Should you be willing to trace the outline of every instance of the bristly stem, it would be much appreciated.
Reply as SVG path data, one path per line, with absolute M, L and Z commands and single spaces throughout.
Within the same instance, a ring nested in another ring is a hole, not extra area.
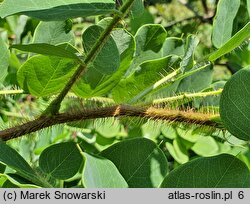
M 61 124 L 69 122 L 80 121 L 90 119 L 104 118 L 115 117 L 135 117 L 144 118 L 152 120 L 161 120 L 173 122 L 180 122 L 190 124 L 195 124 L 214 128 L 223 129 L 223 126 L 221 121 L 219 115 L 202 113 L 190 111 L 186 111 L 166 109 L 160 108 L 136 106 L 124 105 L 116 105 L 114 106 L 91 109 L 78 110 L 71 112 L 60 113 L 55 115 L 49 116 L 44 116 L 18 126 L 7 129 L 0 131 L 0 139 L 5 141 L 25 135 L 54 125 Z
M 181 69 L 179 68 L 175 70 L 166 76 L 156 82 L 155 83 L 139 93 L 129 101 L 129 104 L 133 104 L 137 102 L 148 94 L 160 88 L 164 88 L 169 86 L 174 83 L 174 82 L 179 81 L 187 77 L 208 67 L 209 65 L 210 67 L 210 63 L 209 63 L 202 66 L 184 73 L 182 75 L 178 75 L 181 73 Z
M 4 95 L 15 94 L 21 94 L 25 92 L 22 90 L 1 90 L 0 93 L 0 95 Z
M 191 93 L 185 93 L 180 95 L 169 97 L 164 98 L 156 99 L 151 102 L 151 104 L 155 105 L 165 103 L 181 100 L 186 99 L 199 98 L 203 98 L 209 96 L 216 96 L 221 94 L 223 89 L 217 89 L 219 90 L 205 92 Z
M 47 115 L 54 115 L 58 113 L 59 112 L 61 103 L 73 85 L 82 75 L 86 70 L 90 62 L 92 62 L 95 58 L 107 40 L 110 36 L 110 34 L 113 29 L 119 22 L 127 13 L 129 9 L 135 0 L 127 0 L 122 6 L 119 13 L 115 14 L 115 15 L 110 23 L 103 32 L 100 36 L 99 38 L 93 46 L 91 50 L 87 54 L 84 60 L 73 75 L 65 86 L 64 88 L 55 99 L 51 103 L 47 108 L 42 115 L 44 116 Z
M 136 102 L 142 98 L 153 90 L 154 90 L 163 84 L 168 82 L 170 81 L 180 73 L 180 69 L 177 69 L 166 76 L 159 80 L 151 86 L 147 88 L 141 92 L 133 98 L 131 99 L 129 103 L 132 104 Z

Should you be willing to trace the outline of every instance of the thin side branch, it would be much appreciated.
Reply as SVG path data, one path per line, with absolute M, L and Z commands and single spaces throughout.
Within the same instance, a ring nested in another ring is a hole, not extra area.
M 119 22 L 127 13 L 129 9 L 135 0 L 127 0 L 120 9 L 120 12 L 114 16 L 112 20 L 100 36 L 99 38 L 93 46 L 82 63 L 78 68 L 76 71 L 65 86 L 64 88 L 55 99 L 48 107 L 44 112 L 43 115 L 54 115 L 58 113 L 60 108 L 61 103 L 76 81 L 83 75 L 87 68 L 90 62 L 92 62 L 95 58 L 109 37 L 113 29 Z
M 74 112 L 70 112 L 62 113 L 50 116 L 42 116 L 34 120 L 15 127 L 0 131 L 0 138 L 5 141 L 15 138 L 55 125 L 69 122 L 80 121 L 88 119 L 92 119 L 114 117 L 120 117 L 124 116 L 129 117 L 137 117 L 150 119 L 155 120 L 162 120 L 180 122 L 192 124 L 197 124 L 210 127 L 217 128 L 223 128 L 218 115 L 214 115 L 190 111 L 186 111 L 176 110 L 148 107 L 143 107 L 124 105 L 118 105 L 114 106 L 100 108 L 80 110 Z

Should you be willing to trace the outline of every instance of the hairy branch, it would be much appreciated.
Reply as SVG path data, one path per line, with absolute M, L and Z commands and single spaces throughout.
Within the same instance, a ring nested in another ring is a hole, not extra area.
M 73 112 L 67 112 L 54 115 L 50 116 L 42 116 L 34 120 L 15 127 L 0 131 L 0 138 L 5 141 L 27 134 L 55 125 L 69 122 L 80 121 L 88 119 L 92 119 L 114 117 L 120 117 L 124 116 L 131 117 L 136 117 L 145 118 L 153 120 L 163 120 L 176 122 L 180 122 L 192 124 L 197 124 L 221 129 L 222 125 L 219 119 L 219 116 L 217 115 L 208 114 L 189 111 L 174 110 L 150 107 L 143 107 L 124 105 L 117 105 L 113 106 L 100 108 L 80 110 Z

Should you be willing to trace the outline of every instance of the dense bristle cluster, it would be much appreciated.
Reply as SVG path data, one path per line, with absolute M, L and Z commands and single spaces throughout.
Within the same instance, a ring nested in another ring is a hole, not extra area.
M 198 125 L 206 127 L 217 128 L 221 128 L 221 124 L 219 120 L 215 120 L 220 116 L 207 113 L 202 113 L 196 112 L 192 110 L 181 110 L 162 108 L 148 107 L 144 107 L 125 105 L 117 105 L 113 106 L 88 109 L 84 109 L 80 110 L 67 112 L 50 116 L 42 116 L 34 120 L 15 127 L 0 131 L 0 136 L 3 140 L 7 140 L 21 136 L 27 134 L 55 125 L 69 122 L 80 121 L 91 119 L 103 118 L 118 117 L 134 117 L 147 119 L 159 121 L 160 120 L 171 122 L 175 122 L 182 123 Z

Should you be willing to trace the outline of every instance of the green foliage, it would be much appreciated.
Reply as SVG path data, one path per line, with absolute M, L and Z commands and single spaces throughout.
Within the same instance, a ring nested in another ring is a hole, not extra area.
M 17 14 L 22 14 L 42 20 L 46 21 L 51 20 L 65 20 L 69 18 L 73 18 L 81 16 L 89 16 L 105 14 L 109 13 L 114 12 L 114 1 L 110 0 L 101 0 L 103 1 L 97 0 L 74 0 L 67 3 L 62 1 L 58 0 L 51 2 L 32 0 L 20 0 L 19 2 L 20 6 L 14 7 L 16 2 L 13 0 L 6 0 L 1 4 L 2 10 L 1 8 L 0 16 L 3 18 L 10 15 Z
M 161 187 L 166 188 L 223 188 L 228 187 L 249 188 L 250 184 L 249 170 L 243 162 L 236 158 L 230 155 L 224 154 L 220 154 L 222 155 L 206 158 L 198 158 L 191 161 L 177 168 L 168 175 L 165 179 L 161 185 Z M 239 174 L 236 172 L 242 172 Z
M 11 148 L 7 145 L 1 141 L 0 142 L 0 161 L 9 167 L 16 171 L 17 175 L 19 175 L 26 179 L 39 185 L 43 184 L 43 183 L 36 173 L 30 166 L 15 150 Z M 6 177 L 8 177 L 8 175 L 3 175 Z
M 130 187 L 158 187 L 168 172 L 167 160 L 165 156 L 161 150 L 156 146 L 157 145 L 148 139 L 138 138 L 139 139 L 126 140 L 122 142 L 116 144 L 102 151 L 100 155 L 112 161 L 117 167 L 121 174 L 125 179 Z M 150 170 L 154 169 L 154 171 Z
M 33 43 L 47 43 L 53 45 L 54 45 L 65 42 L 69 43 L 73 45 L 74 45 L 74 36 L 73 32 L 70 32 L 66 29 L 68 20 L 64 21 L 59 21 L 43 22 L 43 21 L 39 23 L 35 30 L 33 39 Z M 49 35 L 44 35 L 44 33 L 49 33 Z
M 1 75 L 0 79 L 0 83 L 2 83 L 3 82 L 5 77 L 6 77 L 8 72 L 7 71 L 7 67 L 8 69 L 10 55 L 6 45 L 5 44 L 3 40 L 3 39 L 0 38 L 0 62 L 1 60 L 0 69 Z
M 230 0 L 219 0 L 218 5 L 207 1 L 189 1 L 182 5 L 180 1 L 160 1 L 124 0 L 114 5 L 118 1 L 108 0 L 55 1 L 22 0 L 14 7 L 14 0 L 5 0 L 0 5 L 0 128 L 0 187 L 36 188 L 41 187 L 128 188 L 138 188 L 229 187 L 250 188 L 249 171 L 250 164 L 249 133 L 250 110 L 248 106 L 250 82 L 250 49 L 249 44 L 250 28 L 249 15 L 250 1 Z M 24 136 L 19 141 L 18 136 Z
M 88 188 L 120 188 L 124 187 L 124 188 L 128 187 L 128 185 L 125 180 L 121 175 L 114 164 L 109 160 L 105 158 L 90 155 L 86 153 L 84 153 L 85 160 L 84 173 L 83 175 L 82 173 L 82 181 L 84 186 Z
M 129 66 L 132 60 L 134 52 L 135 46 L 135 44 L 134 39 L 132 35 L 126 31 L 122 29 L 117 29 L 112 32 L 112 37 L 116 44 L 117 48 L 119 52 L 119 56 L 115 56 L 119 59 L 120 59 L 119 66 L 114 73 L 110 74 L 106 73 L 105 75 L 99 75 L 103 78 L 99 79 L 99 83 L 95 87 L 91 87 L 86 81 L 86 77 L 83 77 L 81 80 L 77 81 L 73 89 L 75 93 L 76 94 L 83 97 L 89 97 L 98 96 L 108 92 L 109 91 L 119 82 L 121 78 L 124 74 Z M 104 59 L 107 64 L 110 64 L 110 68 L 112 70 L 115 68 L 111 66 L 114 62 L 110 62 L 109 58 L 105 59 Z M 111 51 L 110 49 L 106 49 L 107 53 L 108 53 L 113 57 L 115 57 Z M 89 72 L 90 77 L 94 70 Z M 93 78 L 97 77 L 96 76 L 95 72 L 92 78 Z M 117 59 L 114 61 L 117 62 Z M 115 50 L 117 52 L 116 47 Z
M 245 140 L 250 140 L 249 131 L 249 125 L 248 125 L 250 114 L 247 102 L 250 97 L 247 86 L 248 88 L 250 85 L 249 81 L 250 71 L 250 67 L 245 67 L 247 68 L 242 69 L 234 75 L 232 77 L 226 84 L 223 91 L 221 98 L 220 105 L 220 114 L 226 128 L 233 134 L 239 138 Z
M 18 81 L 21 87 L 26 90 L 32 94 L 36 96 L 48 96 L 60 92 L 66 83 L 68 79 L 73 73 L 76 68 L 77 64 L 74 60 L 65 58 L 57 57 L 52 57 L 40 55 L 37 55 L 30 58 L 22 65 L 18 71 L 17 76 Z
M 19 45 L 14 45 L 10 47 L 13 48 L 14 48 L 19 50 L 31 52 L 45 55 L 61 57 L 66 58 L 75 59 L 79 59 L 76 54 L 77 52 L 70 44 L 66 43 L 55 46 L 50 44 L 42 43 L 37 43 L 37 44 Z
M 128 101 L 138 94 L 143 90 L 152 85 L 153 85 L 153 82 L 160 80 L 162 77 L 159 75 L 155 75 L 152 73 L 162 73 L 166 72 L 167 73 L 172 71 L 170 67 L 176 67 L 175 63 L 178 61 L 178 58 L 172 56 L 168 56 L 166 57 L 154 60 L 148 60 L 145 62 L 139 65 L 136 71 L 128 76 L 127 78 L 121 80 L 117 86 L 113 89 L 112 93 L 115 100 L 119 102 L 124 101 Z M 134 85 L 138 83 L 138 85 Z M 130 90 L 129 92 L 126 90 Z
M 230 52 L 234 49 L 241 45 L 249 36 L 250 34 L 250 22 L 249 22 L 231 38 L 217 50 L 209 56 L 209 60 L 214 61 L 224 55 Z
M 66 142 L 68 143 L 62 143 L 53 145 L 45 149 L 40 156 L 39 161 L 39 165 L 42 170 L 49 176 L 51 176 L 55 178 L 65 180 L 72 177 L 76 174 L 80 167 L 83 159 L 77 148 L 75 143 L 71 142 Z
M 231 38 L 233 30 L 233 23 L 240 5 L 241 0 L 220 0 L 218 4 L 218 8 L 215 20 L 214 19 L 213 29 L 213 33 L 212 37 L 213 43 L 216 48 L 219 48 Z

